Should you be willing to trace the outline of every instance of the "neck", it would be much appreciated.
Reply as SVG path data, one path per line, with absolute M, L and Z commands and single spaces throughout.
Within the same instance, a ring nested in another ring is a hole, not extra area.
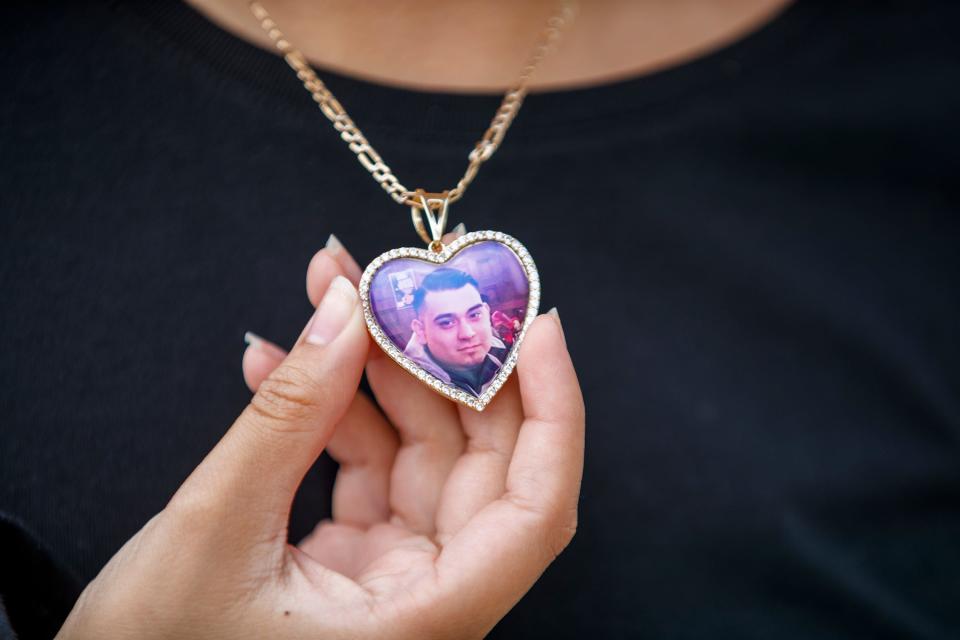
M 430 358 L 450 374 L 454 374 L 466 378 L 478 378 L 484 363 L 482 360 L 480 363 L 471 367 L 460 367 L 443 362 L 434 356 L 427 346 L 424 346 L 424 350 Z
M 316 66 L 379 83 L 424 90 L 464 92 L 500 92 L 515 82 L 526 59 L 558 5 L 554 0 L 461 0 L 407 0 L 403 2 L 338 0 L 259 0 L 295 46 Z M 610 82 L 681 63 L 739 38 L 761 26 L 788 4 L 791 0 L 580 0 L 577 18 L 565 32 L 558 49 L 545 60 L 530 86 L 534 89 L 566 89 Z M 247 0 L 185 0 L 223 29 L 264 48 L 276 50 L 249 10 Z

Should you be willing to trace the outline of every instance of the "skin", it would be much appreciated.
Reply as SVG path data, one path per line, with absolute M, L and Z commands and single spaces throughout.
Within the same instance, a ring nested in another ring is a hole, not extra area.
M 585 406 L 557 316 L 541 315 L 531 327 L 514 374 L 482 414 L 451 403 L 419 383 L 370 343 L 356 295 L 351 289 L 352 314 L 340 335 L 324 347 L 305 343 L 303 332 L 290 353 L 268 342 L 248 347 L 243 360 L 244 377 L 255 395 L 221 441 L 178 490 L 172 501 L 121 549 L 83 593 L 57 637 L 64 638 L 481 638 L 516 602 L 573 538 L 583 460 Z M 333 516 L 295 546 L 285 542 L 290 505 L 300 480 L 323 449 L 341 464 L 333 491 Z M 317 305 L 338 275 L 356 282 L 361 272 L 345 249 L 319 251 L 307 270 L 308 295 Z M 382 411 L 356 387 L 364 369 Z
M 384 84 L 431 91 L 502 92 L 513 83 L 556 4 L 554 0 L 405 0 L 401 3 L 384 0 L 260 0 L 292 43 L 322 70 L 327 69 Z M 535 90 L 569 89 L 607 83 L 677 65 L 742 37 L 767 22 L 791 0 L 579 0 L 579 11 L 573 27 L 566 32 L 557 50 L 545 60 L 530 85 Z M 251 15 L 246 0 L 187 0 L 192 6 L 225 29 L 269 51 L 276 48 Z
M 417 317 L 410 323 L 420 343 L 428 347 L 435 360 L 448 370 L 470 371 L 482 363 L 491 347 L 493 338 L 489 306 L 481 300 L 479 292 L 474 286 L 468 284 L 456 289 L 428 291 L 424 298 L 424 303 Z
M 480 638 L 518 601 L 574 536 L 583 463 L 585 408 L 558 316 L 547 314 L 531 323 L 515 372 L 482 414 L 452 403 L 422 385 L 370 343 L 355 292 L 329 287 L 339 275 L 356 284 L 362 272 L 344 247 L 319 250 L 307 268 L 307 294 L 315 307 L 328 292 L 352 306 L 341 332 L 322 347 L 305 341 L 306 329 L 289 352 L 266 341 L 247 347 L 242 364 L 244 377 L 254 396 L 221 440 L 181 486 L 168 505 L 125 544 L 84 591 L 57 637 L 62 638 Z M 552 5 L 545 2 L 411 0 L 405 3 L 269 0 L 265 3 L 291 39 L 319 66 L 388 84 L 440 91 L 500 91 L 512 83 Z M 663 1 L 601 0 L 582 3 L 576 27 L 537 73 L 534 89 L 586 87 L 675 65 L 738 38 L 764 23 L 788 3 L 784 0 Z M 333 516 L 295 546 L 286 542 L 290 505 L 304 474 L 324 450 L 340 464 L 333 492 Z M 201 13 L 235 35 L 274 51 L 242 0 L 189 0 Z M 364 369 L 377 403 L 357 389 Z

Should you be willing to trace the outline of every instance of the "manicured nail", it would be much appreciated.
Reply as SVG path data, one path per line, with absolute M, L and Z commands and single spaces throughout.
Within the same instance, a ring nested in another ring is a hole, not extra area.
M 460 236 L 466 234 L 466 228 L 463 222 L 456 224 L 456 226 L 452 229 L 452 233 L 459 237 Z
M 563 329 L 562 323 L 561 323 L 557 307 L 552 307 L 546 314 L 553 316 L 557 323 L 560 328 L 562 337 L 563 337 L 565 343 L 565 335 Z
M 339 275 L 334 278 L 312 317 L 308 331 L 306 341 L 316 345 L 326 345 L 333 341 L 341 332 L 349 320 L 358 301 L 357 293 L 348 279 Z
M 259 348 L 262 346 L 263 340 L 260 336 L 250 331 L 246 331 L 244 335 L 244 341 L 246 344 L 255 348 Z
M 329 251 L 331 255 L 336 255 L 342 250 L 343 246 L 337 237 L 331 232 L 325 244 L 325 248 Z
M 283 349 L 251 331 L 247 331 L 244 335 L 244 342 L 252 348 L 279 359 L 283 359 L 287 354 Z

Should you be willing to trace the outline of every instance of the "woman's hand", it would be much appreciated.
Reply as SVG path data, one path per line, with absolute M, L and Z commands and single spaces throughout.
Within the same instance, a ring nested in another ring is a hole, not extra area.
M 483 636 L 516 603 L 573 536 L 583 457 L 584 411 L 580 391 L 556 316 L 537 317 L 522 346 L 516 372 L 482 414 L 454 404 L 425 387 L 369 343 L 355 287 L 343 275 L 356 279 L 360 271 L 342 248 L 320 252 L 308 271 L 308 294 L 319 305 L 313 323 L 318 333 L 305 329 L 290 353 L 262 344 L 247 349 L 243 372 L 256 395 L 216 447 L 184 483 L 164 510 L 146 524 L 112 559 L 82 595 L 60 633 L 62 638 L 271 637 L 406 638 Z M 301 479 L 323 449 L 341 464 L 334 489 L 333 515 L 297 546 L 286 543 L 290 505 Z M 357 387 L 363 368 L 384 415 Z

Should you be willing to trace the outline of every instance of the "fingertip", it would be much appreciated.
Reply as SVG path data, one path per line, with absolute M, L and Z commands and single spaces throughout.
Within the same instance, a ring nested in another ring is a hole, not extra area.
M 345 275 L 339 262 L 331 255 L 329 249 L 325 248 L 318 251 L 311 259 L 307 269 L 306 280 L 307 295 L 312 305 L 316 308 L 330 284 L 337 275 Z
M 345 266 L 346 275 L 350 280 L 354 286 L 359 286 L 359 282 L 362 276 L 363 271 L 352 255 L 347 252 L 345 252 L 342 259 L 340 260 L 341 266 Z
M 352 255 L 335 235 L 331 233 L 326 243 L 324 248 L 333 259 L 339 264 L 345 275 L 354 285 L 358 285 L 362 272 L 360 267 Z
M 253 347 L 248 346 L 244 352 L 242 360 L 242 372 L 245 384 L 251 392 L 255 393 L 258 389 L 259 385 L 269 372 L 265 376 L 264 372 L 265 368 L 262 354 Z
M 562 324 L 557 307 L 555 306 L 548 311 L 546 315 L 554 320 L 560 331 L 560 332 L 565 344 L 565 337 Z
M 264 378 L 268 376 L 285 358 L 286 352 L 278 346 L 249 331 L 244 335 L 244 340 L 248 345 L 244 352 L 242 359 L 242 370 L 245 382 L 251 391 L 255 392 Z
M 518 361 L 518 367 L 525 352 L 551 352 L 559 348 L 566 352 L 566 344 L 562 326 L 554 308 L 547 313 L 538 315 L 528 330 L 520 349 L 521 360 Z M 538 359 L 537 354 L 530 359 Z
M 251 348 L 269 358 L 278 362 L 283 360 L 287 354 L 286 350 L 274 343 L 256 334 L 251 331 L 247 331 L 244 336 L 244 341 Z
M 529 418 L 543 419 L 552 422 L 583 421 L 583 402 L 578 380 L 566 344 L 562 327 L 556 314 L 548 313 L 537 317 L 531 325 L 521 345 L 517 367 L 525 415 Z
M 466 229 L 464 223 L 461 222 L 454 227 L 450 232 L 448 232 L 442 236 L 441 241 L 444 244 L 449 244 L 459 237 L 466 233 Z

